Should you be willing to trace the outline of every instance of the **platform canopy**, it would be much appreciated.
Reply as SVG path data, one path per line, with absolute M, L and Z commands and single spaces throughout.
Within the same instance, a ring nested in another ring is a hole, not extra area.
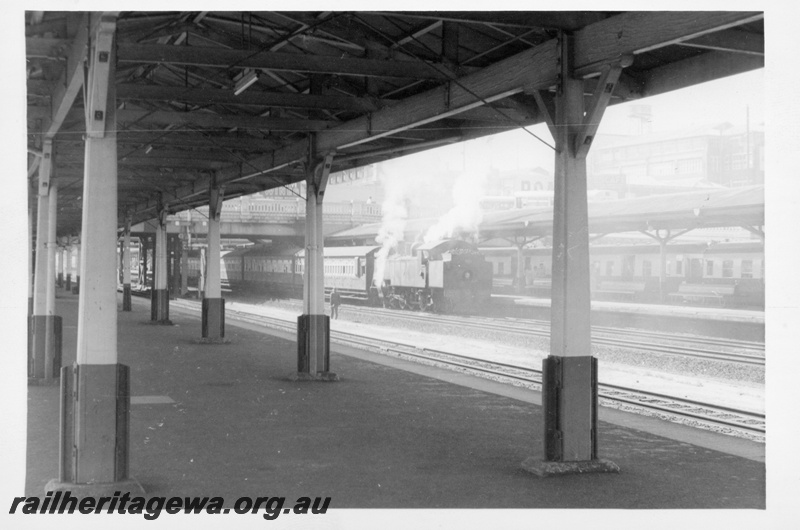
M 587 99 L 598 91 L 597 77 L 609 65 L 633 58 L 614 89 L 610 105 L 641 98 L 764 67 L 764 28 L 762 12 L 161 12 L 26 12 L 28 175 L 34 190 L 44 141 L 53 141 L 53 176 L 59 185 L 59 234 L 72 235 L 79 233 L 84 153 L 84 64 L 89 36 L 101 16 L 116 20 L 116 90 L 120 224 L 127 215 L 136 223 L 155 217 L 159 204 L 175 212 L 206 203 L 211 182 L 225 185 L 226 199 L 304 180 L 304 162 L 335 151 L 332 171 L 374 163 L 398 156 L 544 121 L 535 98 L 554 89 L 557 79 L 557 36 L 563 31 L 573 34 L 576 74 L 584 79 Z
M 589 232 L 594 235 L 638 231 L 666 230 L 677 231 L 702 228 L 731 227 L 749 227 L 763 231 L 765 213 L 764 206 L 764 187 L 760 185 L 729 189 L 711 189 L 610 201 L 589 203 Z M 517 236 L 546 236 L 552 234 L 553 214 L 552 207 L 531 207 L 488 214 L 480 225 L 480 238 L 485 240 L 500 237 L 507 238 Z
M 589 234 L 598 235 L 636 231 L 679 231 L 703 228 L 732 227 L 747 227 L 763 233 L 765 215 L 764 186 L 750 186 L 738 188 L 707 189 L 688 192 L 588 203 Z M 531 238 L 551 236 L 553 228 L 553 206 L 530 206 L 485 214 L 476 229 L 465 230 L 454 235 L 472 235 L 483 241 L 499 238 Z M 374 241 L 381 228 L 381 223 L 373 223 L 344 230 L 327 237 L 327 241 L 346 243 L 353 241 Z M 414 241 L 430 227 L 436 223 L 436 218 L 409 220 L 404 227 L 404 236 L 407 241 Z

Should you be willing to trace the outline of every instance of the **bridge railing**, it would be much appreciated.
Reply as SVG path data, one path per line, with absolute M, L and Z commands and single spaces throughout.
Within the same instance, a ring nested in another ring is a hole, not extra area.
M 303 221 L 305 217 L 305 202 L 298 200 L 260 200 L 256 201 L 233 201 L 222 205 L 221 222 L 226 223 L 261 223 L 284 224 Z M 332 202 L 323 204 L 323 213 L 325 222 L 337 224 L 362 224 L 380 222 L 382 215 L 380 204 L 361 202 Z M 208 220 L 208 207 L 199 207 L 193 210 L 186 210 L 170 216 L 169 220 L 183 223 Z

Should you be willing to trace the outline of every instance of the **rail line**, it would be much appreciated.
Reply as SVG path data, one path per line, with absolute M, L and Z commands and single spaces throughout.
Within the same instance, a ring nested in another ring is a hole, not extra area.
M 708 359 L 763 366 L 765 362 L 763 343 L 701 337 L 687 337 L 671 334 L 595 326 L 592 326 L 592 344 L 630 348 L 639 351 Z M 415 313 L 377 308 L 364 308 L 348 307 L 348 312 L 363 313 L 385 313 L 395 319 L 460 326 L 468 325 L 472 329 L 483 329 L 489 331 L 502 331 L 524 336 L 549 337 L 549 322 L 518 319 L 492 319 L 484 317 L 454 317 L 424 313 Z M 757 353 L 729 352 L 703 349 L 703 345 L 721 348 L 735 348 L 753 351 Z M 665 340 L 673 342 L 667 345 L 656 342 Z M 648 338 L 651 342 L 642 341 Z
M 764 413 L 744 410 L 621 386 L 600 383 L 597 387 L 601 405 L 618 408 L 622 406 L 646 413 L 658 415 L 669 421 L 692 424 L 700 428 L 717 430 L 724 429 L 726 433 L 763 441 L 766 430 L 766 422 Z M 411 344 L 365 337 L 351 333 L 331 330 L 331 340 L 341 344 L 371 350 L 464 371 L 474 375 L 495 378 L 537 390 L 541 390 L 541 371 L 533 368 L 486 360 L 434 349 L 420 348 Z M 227 318 L 296 334 L 296 323 L 282 319 L 238 310 L 229 310 L 225 311 Z M 174 305 L 194 312 L 199 311 L 199 303 L 182 300 Z

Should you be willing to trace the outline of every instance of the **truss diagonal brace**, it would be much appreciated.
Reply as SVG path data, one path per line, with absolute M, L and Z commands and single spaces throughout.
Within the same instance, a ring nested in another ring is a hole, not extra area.
M 576 138 L 575 152 L 577 158 L 586 158 L 607 106 L 611 98 L 623 68 L 630 66 L 633 62 L 633 56 L 624 56 L 618 62 L 605 66 L 601 74 L 588 109 L 584 116 L 583 128 Z
M 554 124 L 555 106 L 554 96 L 550 92 L 533 89 L 532 93 L 540 112 L 544 119 L 553 137 L 556 138 L 556 129 Z
M 763 242 L 765 239 L 765 232 L 763 226 L 741 225 L 744 229 L 760 238 Z
M 318 205 L 322 203 L 332 164 L 335 153 L 328 153 L 321 162 L 316 165 L 311 176 L 312 181 L 310 183 L 313 187 Z M 307 190 L 307 193 L 311 193 L 313 190 Z

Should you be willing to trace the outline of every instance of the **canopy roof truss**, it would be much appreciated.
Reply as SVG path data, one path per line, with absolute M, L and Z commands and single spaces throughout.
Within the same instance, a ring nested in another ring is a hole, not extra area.
M 116 18 L 116 94 L 119 170 L 119 218 L 137 222 L 156 217 L 159 204 L 177 212 L 206 202 L 211 181 L 225 186 L 226 199 L 303 180 L 309 153 L 318 158 L 334 152 L 333 171 L 372 163 L 442 145 L 546 121 L 547 98 L 541 96 L 557 84 L 556 40 L 561 31 L 574 34 L 576 75 L 584 78 L 587 102 L 595 98 L 599 78 L 611 65 L 626 64 L 609 99 L 611 105 L 762 67 L 764 63 L 763 12 L 415 12 L 28 12 L 26 19 L 29 173 L 33 190 L 44 140 L 53 141 L 53 178 L 59 181 L 59 233 L 77 234 L 80 227 L 84 126 L 83 69 L 89 37 L 102 16 Z M 242 79 L 254 73 L 258 79 L 241 91 Z

